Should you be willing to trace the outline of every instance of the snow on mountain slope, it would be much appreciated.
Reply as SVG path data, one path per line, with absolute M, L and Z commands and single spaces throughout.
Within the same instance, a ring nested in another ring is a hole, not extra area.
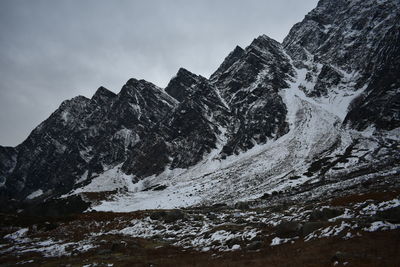
M 341 127 L 342 117 L 340 113 L 353 98 L 358 95 L 359 91 L 340 92 L 348 99 L 333 97 L 320 101 L 308 97 L 298 88 L 305 82 L 305 71 L 297 68 L 297 78 L 290 82 L 290 88 L 282 90 L 281 94 L 288 109 L 287 119 L 291 130 L 285 135 L 275 140 L 271 140 L 264 145 L 259 145 L 244 153 L 228 157 L 224 160 L 214 159 L 222 147 L 215 150 L 200 163 L 188 169 L 167 170 L 160 175 L 148 177 L 141 181 L 141 185 L 147 183 L 148 187 L 161 184 L 167 186 L 163 191 L 133 191 L 129 190 L 116 196 L 113 201 L 105 201 L 92 209 L 100 211 L 129 211 L 146 209 L 172 208 L 223 202 L 231 203 L 244 200 L 255 199 L 266 193 L 285 190 L 307 183 L 319 182 L 320 177 L 305 174 L 311 163 L 316 160 L 337 153 L 342 153 L 353 142 L 354 133 Z

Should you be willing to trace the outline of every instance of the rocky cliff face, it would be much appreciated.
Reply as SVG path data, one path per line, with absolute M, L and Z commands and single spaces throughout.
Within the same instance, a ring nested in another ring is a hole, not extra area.
M 14 148 L 10 147 L 0 147 L 0 186 L 4 186 L 6 179 L 13 170 L 15 168 L 17 151 Z
M 366 129 L 371 123 L 381 129 L 386 129 L 391 130 L 400 127 L 400 40 L 400 13 L 392 27 L 387 31 L 383 40 L 381 41 L 380 48 L 376 50 L 376 54 L 375 58 L 379 58 L 380 61 L 377 67 L 372 67 L 374 70 L 364 94 L 354 102 L 351 109 L 346 118 L 346 122 L 356 129 Z
M 379 128 L 390 130 L 399 127 L 399 118 L 398 114 L 400 87 L 398 80 L 399 76 L 398 62 L 399 58 L 399 33 L 400 3 L 396 1 L 379 1 L 375 0 L 361 1 L 356 0 L 348 1 L 344 0 L 338 1 L 322 0 L 314 10 L 307 14 L 303 21 L 295 25 L 282 44 L 298 66 L 310 66 L 310 62 L 319 64 L 323 66 L 320 70 L 312 69 L 308 73 L 311 80 L 313 75 L 316 81 L 314 90 L 307 93 L 312 96 L 320 96 L 326 93 L 327 88 L 338 85 L 343 78 L 341 74 L 354 76 L 355 89 L 361 88 L 365 89 L 362 95 L 356 99 L 346 119 L 346 123 L 358 129 L 364 129 L 373 124 Z
M 288 132 L 288 126 L 286 122 L 286 107 L 279 94 L 280 90 L 289 87 L 287 80 L 294 75 L 294 71 L 290 62 L 290 58 L 287 56 L 279 43 L 264 35 L 257 38 L 244 50 L 238 47 L 228 55 L 220 67 L 210 78 L 211 82 L 217 86 L 234 116 L 233 116 L 229 130 L 231 136 L 224 147 L 222 152 L 226 155 L 237 154 L 253 147 L 254 145 L 267 142 L 268 139 L 278 138 Z
M 241 185 L 249 195 L 282 187 L 282 181 L 292 176 L 299 180 L 291 184 L 298 185 L 312 179 L 335 180 L 344 156 L 362 152 L 362 145 L 373 147 L 362 134 L 352 131 L 376 128 L 379 141 L 376 146 L 389 146 L 378 160 L 385 166 L 398 166 L 392 161 L 399 156 L 396 152 L 396 140 L 385 133 L 400 127 L 400 3 L 395 0 L 350 0 L 321 0 L 316 8 L 292 28 L 282 44 L 264 35 L 257 38 L 245 49 L 236 47 L 208 80 L 181 68 L 164 90 L 144 80 L 130 79 L 117 95 L 101 86 L 91 99 L 80 96 L 63 102 L 57 110 L 34 130 L 24 142 L 15 148 L 0 147 L 0 192 L 5 204 L 12 198 L 22 201 L 41 201 L 76 190 L 93 191 L 94 184 L 102 191 L 119 187 L 109 183 L 121 183 L 125 189 L 133 193 L 142 189 L 138 185 L 143 178 L 150 183 L 203 183 L 213 176 L 213 183 L 219 179 L 225 186 L 205 194 L 189 191 L 186 195 L 196 195 L 197 199 L 219 199 L 219 195 L 231 199 L 242 197 L 232 185 Z M 375 161 L 372 150 L 345 168 L 357 170 L 366 168 Z
M 154 126 L 151 132 L 152 136 L 148 142 L 144 142 L 134 149 L 135 151 L 124 165 L 124 169 L 129 173 L 134 175 L 139 178 L 161 172 L 168 166 L 170 168 L 186 168 L 193 165 L 201 160 L 206 154 L 210 153 L 212 149 L 216 149 L 218 143 L 224 136 L 223 128 L 227 123 L 229 112 L 222 99 L 217 88 L 210 83 L 206 78 L 193 74 L 186 70 L 180 69 L 177 74 L 170 82 L 165 90 L 167 92 L 176 99 L 176 105 L 173 110 L 165 113 L 165 117 Z
M 163 90 L 148 82 L 130 79 L 118 95 L 102 87 L 99 88 L 91 99 L 80 96 L 64 102 L 48 119 L 38 126 L 22 144 L 17 147 L 16 164 L 13 170 L 6 178 L 5 185 L 8 194 L 20 198 L 28 195 L 39 188 L 43 191 L 43 197 L 68 192 L 79 179 L 83 180 L 103 171 L 105 166 L 115 165 L 125 161 L 130 154 L 133 147 L 142 139 L 147 138 L 147 134 L 153 126 L 174 108 L 175 100 L 164 92 Z

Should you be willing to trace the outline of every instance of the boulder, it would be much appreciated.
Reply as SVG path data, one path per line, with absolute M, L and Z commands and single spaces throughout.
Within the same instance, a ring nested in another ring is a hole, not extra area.
M 185 218 L 185 213 L 184 213 L 180 210 L 172 210 L 170 211 L 157 211 L 153 212 L 150 214 L 150 218 L 153 220 L 163 221 L 167 223 L 172 223 Z
M 247 202 L 239 202 L 235 204 L 235 208 L 237 209 L 246 210 L 250 208 L 249 203 Z
M 266 199 L 270 198 L 271 195 L 269 193 L 265 193 L 259 198 L 262 199 Z
M 292 237 L 299 236 L 301 232 L 302 226 L 299 222 L 294 222 L 284 221 L 277 225 L 276 228 L 276 235 L 281 238 L 287 238 Z
M 156 211 L 150 214 L 150 219 L 155 220 L 159 220 L 163 219 L 166 215 L 166 212 L 164 211 Z
M 167 223 L 172 223 L 185 218 L 185 214 L 180 210 L 173 210 L 168 212 L 167 212 L 164 218 L 164 221 Z
M 230 239 L 226 241 L 226 245 L 230 248 L 231 248 L 235 245 L 237 245 L 241 243 L 242 242 L 241 238 L 233 238 L 231 239 Z
M 343 209 L 331 208 L 324 208 L 321 210 L 314 210 L 310 215 L 309 221 L 326 221 L 330 219 L 341 215 L 344 213 Z
M 247 245 L 247 249 L 250 250 L 257 250 L 261 248 L 263 244 L 261 241 L 253 241 L 253 242 Z
M 303 236 L 306 236 L 311 233 L 318 229 L 319 229 L 325 226 L 327 224 L 324 222 L 307 222 L 303 224 L 302 231 Z
M 391 223 L 399 223 L 400 221 L 400 206 L 398 206 L 396 207 L 390 208 L 382 211 L 378 211 L 376 215 L 380 218 L 387 221 Z

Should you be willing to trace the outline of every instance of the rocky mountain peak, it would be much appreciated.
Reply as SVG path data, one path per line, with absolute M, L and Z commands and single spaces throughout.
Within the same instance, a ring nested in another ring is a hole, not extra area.
M 232 52 L 227 56 L 227 58 L 231 58 L 238 57 L 242 55 L 243 55 L 244 49 L 241 47 L 237 45 L 236 46 Z
M 232 96 L 238 91 L 248 89 L 252 86 L 257 86 L 262 84 L 266 85 L 269 80 L 269 87 L 277 89 L 287 87 L 287 85 L 283 80 L 294 74 L 289 59 L 286 55 L 280 43 L 272 39 L 265 35 L 261 35 L 252 42 L 246 49 L 237 53 L 232 53 L 224 61 L 223 65 L 211 76 L 211 80 L 221 91 L 221 93 L 228 103 L 232 101 Z M 233 57 L 234 54 L 238 55 Z
M 177 71 L 176 77 L 194 76 L 196 77 L 198 76 L 194 74 L 188 70 L 182 67 L 180 69 L 179 67 L 178 73 Z
M 147 81 L 142 79 L 139 80 L 134 78 L 130 78 L 122 88 L 120 93 L 118 94 L 123 94 L 127 93 L 131 91 L 139 92 L 145 90 L 152 90 L 157 88 L 157 86 L 156 86 L 150 82 Z
M 245 53 L 244 49 L 239 46 L 236 46 L 234 50 L 231 52 L 229 54 L 224 60 L 223 62 L 215 72 L 210 76 L 210 80 L 214 82 L 218 80 L 220 76 L 224 74 L 230 67 L 242 57 Z
M 60 106 L 60 109 L 63 109 L 71 107 L 78 105 L 83 105 L 87 104 L 90 100 L 90 99 L 84 96 L 80 95 L 77 96 L 67 100 L 63 101 Z
M 154 104 L 157 102 L 162 101 L 161 106 L 167 105 L 171 107 L 176 104 L 176 100 L 169 95 L 162 89 L 152 83 L 145 80 L 139 80 L 131 78 L 122 88 L 118 96 L 118 100 L 115 105 L 120 105 L 121 103 L 125 103 L 129 105 L 133 104 L 141 106 L 142 105 L 147 106 L 152 103 Z
M 52 125 L 56 122 L 63 126 L 67 128 L 71 128 L 75 127 L 77 123 L 80 123 L 81 116 L 87 112 L 92 108 L 90 99 L 83 96 L 78 96 L 62 102 L 60 106 L 45 122 L 47 122 L 46 125 Z M 42 127 L 37 127 L 34 131 L 42 130 Z
M 102 86 L 98 88 L 93 96 L 92 96 L 91 100 L 99 104 L 103 104 L 109 102 L 109 101 L 117 96 L 115 93 Z
M 171 79 L 171 80 L 168 84 L 165 90 L 168 94 L 180 102 L 193 93 L 195 85 L 202 79 L 202 77 L 194 74 L 187 70 L 183 68 L 180 68 L 177 73 L 175 77 Z
M 259 52 L 268 52 L 272 50 L 279 49 L 280 47 L 280 43 L 275 40 L 271 38 L 266 35 L 260 35 L 259 37 L 255 38 L 252 42 L 246 49 L 246 51 L 252 51 L 256 50 Z
M 168 94 L 165 93 L 164 90 L 152 83 L 142 79 L 139 80 L 134 78 L 132 78 L 127 81 L 118 94 L 118 98 L 121 99 L 128 97 L 128 98 L 133 97 L 140 95 L 144 96 L 148 95 L 165 95 L 162 97 L 167 97 L 168 99 Z
M 309 54 L 316 57 L 318 61 L 339 66 L 347 71 L 364 71 L 366 62 L 371 62 L 375 65 L 378 58 L 369 60 L 373 56 L 374 50 L 378 48 L 381 41 L 393 25 L 395 25 L 400 15 L 400 8 L 399 1 L 395 0 L 379 1 L 375 0 L 359 1 L 348 1 L 342 0 L 338 1 L 328 0 L 324 0 L 319 2 L 318 6 L 306 15 L 302 22 L 295 24 L 282 44 L 294 60 L 307 60 Z

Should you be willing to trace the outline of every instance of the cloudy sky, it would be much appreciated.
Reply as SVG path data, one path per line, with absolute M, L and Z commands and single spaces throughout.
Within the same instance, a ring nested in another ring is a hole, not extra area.
M 265 34 L 281 42 L 293 24 L 303 19 L 304 15 L 316 5 L 317 0 L 192 0 L 115 0 L 111 1 L 101 0 L 0 0 L 0 145 L 15 146 L 24 140 L 33 128 L 50 115 L 60 104 L 63 100 L 79 95 L 90 97 L 101 84 L 116 93 L 130 77 L 145 79 L 159 86 L 164 87 L 181 66 L 193 72 L 208 77 L 219 65 L 227 54 L 237 45 L 244 47 L 260 34 Z

